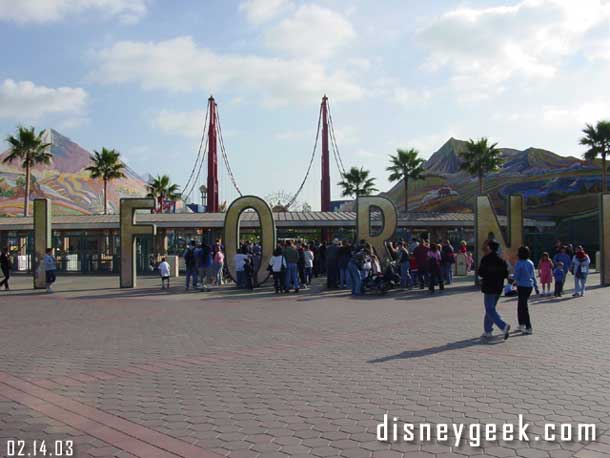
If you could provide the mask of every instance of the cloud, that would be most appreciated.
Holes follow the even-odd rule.
[[[446,67],[451,73],[451,81],[457,88],[472,91],[493,89],[516,77],[544,80],[555,77],[567,57],[587,49],[591,44],[591,36],[597,27],[607,26],[610,19],[610,4],[599,0],[584,0],[576,2],[569,0],[524,0],[511,6],[502,6],[476,9],[472,8],[459,8],[448,12],[419,30],[416,35],[418,43],[429,52],[423,68],[435,71]]]
[[[67,115],[76,119],[80,118],[86,105],[88,94],[81,88],[73,88],[67,87],[51,88],[44,86],[38,86],[30,81],[15,81],[11,79],[5,79],[0,86],[0,118],[11,119],[20,122],[26,122],[41,119],[44,115],[55,114]]]
[[[155,115],[152,121],[153,126],[166,133],[175,134],[189,138],[200,138],[201,136],[204,122],[205,112],[200,110],[181,112],[170,110],[162,110]]]
[[[264,41],[269,48],[290,56],[320,58],[327,58],[334,54],[337,50],[343,48],[355,38],[356,34],[350,22],[341,15],[331,10],[312,4],[306,4],[299,7],[294,14],[284,19],[264,34]]]
[[[288,0],[246,0],[239,5],[239,11],[244,13],[248,22],[254,25],[260,25],[273,19],[293,5],[292,2]]]
[[[219,54],[207,48],[199,47],[190,36],[181,36],[173,39],[155,42],[121,41],[96,53],[98,68],[89,75],[93,80],[103,83],[135,83],[146,89],[162,89],[181,92],[202,91],[209,93],[226,89],[255,94],[267,107],[299,102],[310,102],[324,93],[332,94],[334,100],[353,100],[363,97],[363,89],[343,71],[328,72],[322,64],[300,59],[284,59],[244,55]]]
[[[0,20],[7,20],[19,23],[42,23],[59,21],[70,15],[75,15],[87,11],[94,11],[98,15],[109,17],[118,17],[122,22],[129,23],[135,22],[147,13],[147,0],[30,0],[0,0]]]

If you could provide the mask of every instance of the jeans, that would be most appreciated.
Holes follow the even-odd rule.
[[[587,278],[587,274],[581,274],[583,278],[579,278],[575,276],[575,294],[577,294],[584,295],[586,282]]]
[[[312,278],[313,274],[313,267],[304,267],[304,273],[305,283],[310,286]]]
[[[285,286],[286,290],[289,290],[292,286],[295,290],[299,290],[299,280],[297,264],[295,263],[287,263]]]
[[[361,274],[356,264],[350,261],[348,264],[348,270],[350,275],[351,281],[352,295],[362,295],[363,291]]]
[[[245,271],[237,271],[236,274],[237,278],[236,279],[236,283],[238,288],[245,288],[246,284],[246,275]]]
[[[453,264],[449,263],[442,263],[441,265],[443,281],[447,284],[451,284],[453,280]]]
[[[504,330],[507,325],[501,318],[499,314],[496,309],[497,304],[500,297],[500,294],[494,294],[484,293],[485,316],[484,319],[484,331],[487,333],[491,333],[493,329],[493,324],[495,324],[500,330]]]
[[[347,266],[343,267],[340,267],[339,272],[340,283],[339,286],[343,288],[351,288],[351,277]]]
[[[209,267],[199,267],[198,271],[199,275],[200,285],[201,283],[201,288],[203,289],[207,288],[207,284],[209,275]]]
[[[191,269],[187,269],[186,271],[185,278],[186,286],[187,290],[189,288],[191,283],[191,278],[192,280],[192,285],[194,289],[197,285],[197,271],[196,267]]]
[[[218,287],[219,286],[223,284],[223,263],[214,263],[215,283]]]
[[[401,263],[400,267],[401,279],[400,284],[401,288],[405,288],[413,286],[412,285],[412,279],[410,273],[410,264],[408,261]]]
[[[531,324],[528,306],[528,300],[532,292],[533,288],[531,287],[524,287],[518,286],[518,321],[519,325],[524,325],[527,329],[531,329]]]

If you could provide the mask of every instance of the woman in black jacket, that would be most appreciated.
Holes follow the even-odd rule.
[[[503,332],[505,341],[509,336],[510,326],[503,321],[496,309],[497,304],[502,292],[505,279],[508,279],[508,264],[498,255],[499,243],[494,240],[489,240],[484,247],[485,254],[481,260],[477,275],[482,278],[481,285],[481,289],[484,295],[485,314],[484,321],[484,332],[481,338],[488,338],[492,337],[493,323]]]

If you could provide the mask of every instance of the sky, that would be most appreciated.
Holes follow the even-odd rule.
[[[197,155],[208,96],[213,94],[218,104],[227,154],[242,193],[264,196],[279,192],[293,195],[306,172],[314,142],[321,96],[329,95],[338,146],[345,165],[369,168],[381,191],[389,188],[385,166],[396,148],[417,148],[426,159],[451,136],[462,139],[488,137],[502,147],[524,149],[531,146],[548,149],[562,155],[580,156],[584,149],[577,143],[584,125],[610,116],[610,0],[524,0],[520,1],[318,0],[0,0],[0,135],[12,134],[19,123],[40,129],[52,127],[88,149],[116,148],[129,166],[141,174],[168,174],[178,184],[185,185]],[[318,155],[299,201],[319,207],[320,160]],[[331,158],[332,198],[340,198],[338,167]],[[221,170],[221,200],[237,197]]]

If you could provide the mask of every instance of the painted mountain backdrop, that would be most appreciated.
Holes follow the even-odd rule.
[[[47,129],[43,136],[45,142],[52,144],[50,150],[53,155],[50,165],[36,165],[33,169],[32,199],[44,197],[52,199],[54,214],[90,214],[103,212],[103,180],[93,180],[84,168],[90,165],[90,152],[53,129]],[[23,211],[24,185],[24,171],[17,160],[7,165],[1,162],[8,153],[8,150],[0,155],[0,215],[21,215]],[[141,196],[145,194],[145,181],[126,165],[124,178],[111,181],[108,188],[109,212],[116,213],[120,197]]]
[[[594,209],[597,204],[597,196],[592,193],[601,192],[601,164],[581,160],[573,157],[564,157],[543,149],[531,148],[522,151],[508,148],[500,148],[504,159],[504,164],[500,171],[487,176],[484,183],[485,191],[490,194],[496,208],[504,208],[507,196],[518,193],[524,197],[527,215],[558,218],[578,214]],[[425,180],[409,183],[409,210],[421,212],[431,211],[440,212],[472,212],[475,197],[478,191],[477,180],[460,170],[461,159],[458,154],[466,148],[466,141],[451,138],[429,158],[425,165],[427,176]],[[402,181],[386,193],[399,206],[403,207],[405,198]]]

